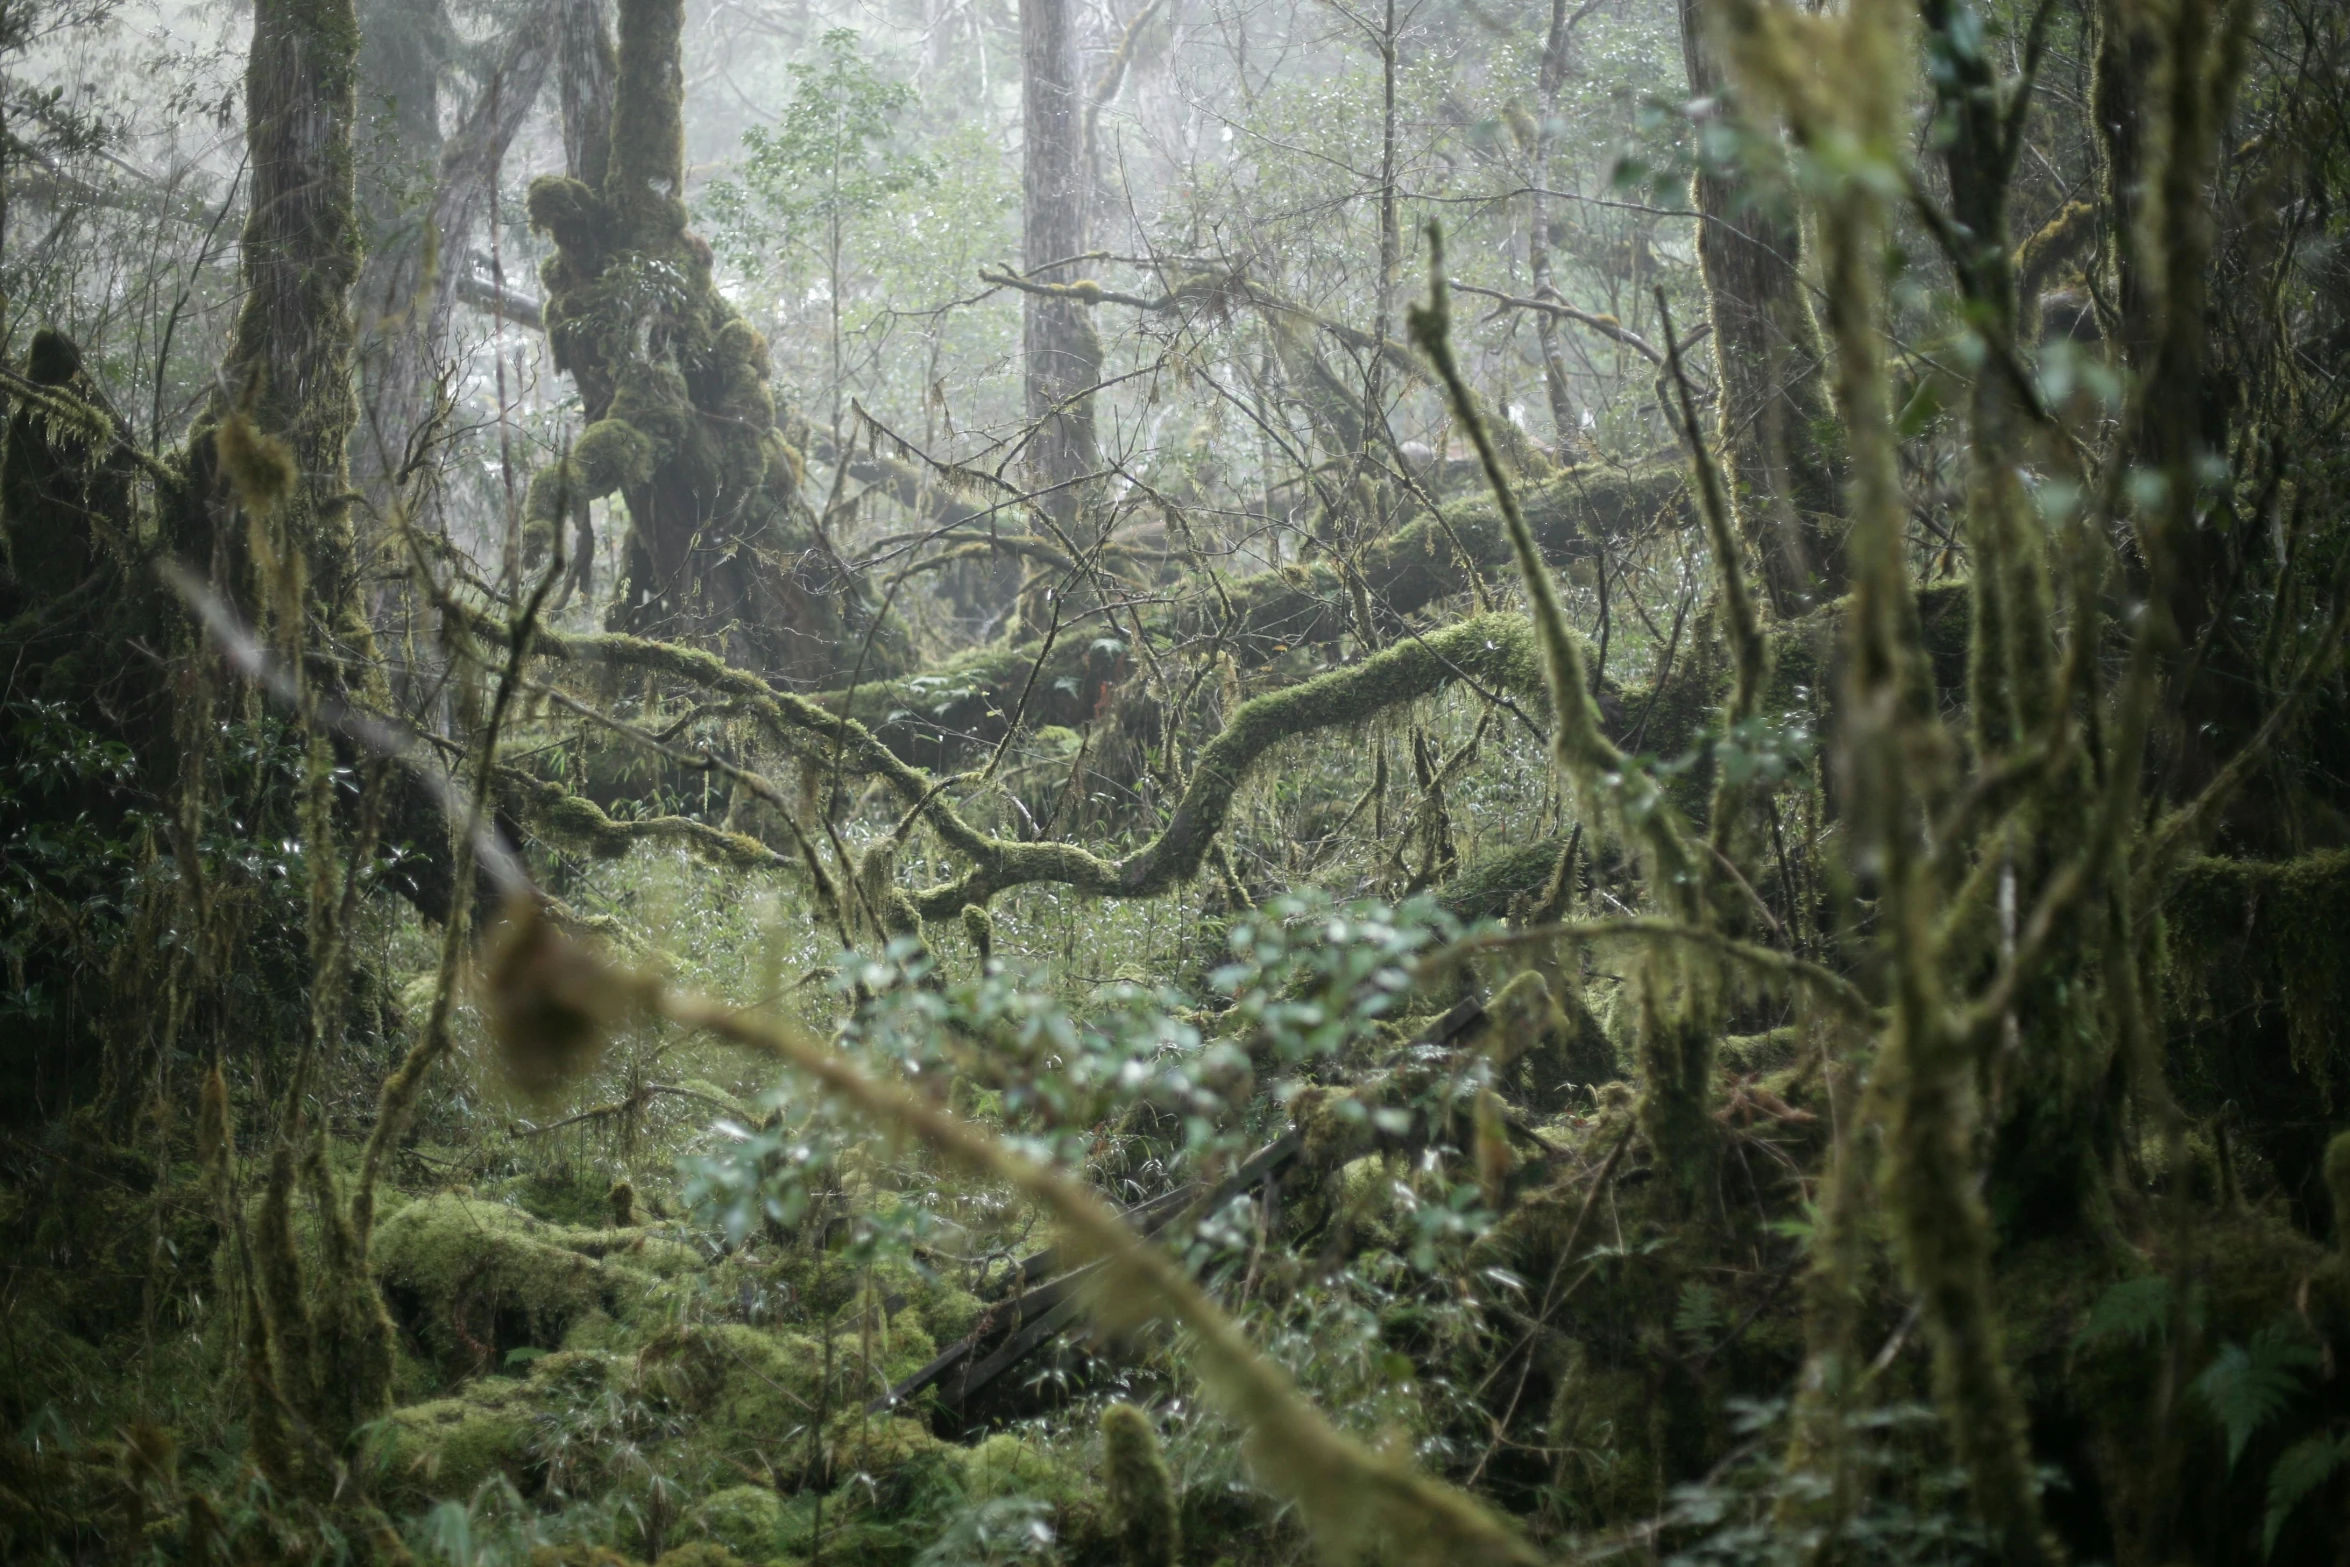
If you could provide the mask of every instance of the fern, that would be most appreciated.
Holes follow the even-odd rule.
[[[2267,1507],[2262,1537],[2263,1559],[2271,1555],[2285,1523],[2298,1504],[2327,1481],[2350,1457],[2350,1432],[2331,1432],[2309,1437],[2287,1449],[2272,1467],[2267,1484]]]
[[[1679,1295],[1673,1326],[1677,1332],[1701,1347],[1726,1321],[1720,1293],[1709,1285],[1693,1282],[1684,1286]]]
[[[2165,1275],[2154,1275],[2121,1281],[2113,1286],[2100,1298],[2075,1336],[2075,1347],[2086,1347],[2114,1337],[2140,1344],[2165,1336],[2173,1299],[2172,1281]],[[2194,1303],[2190,1295],[2190,1311]]]
[[[2228,1434],[2228,1466],[2232,1469],[2251,1436],[2280,1413],[2303,1388],[2304,1374],[2319,1364],[2318,1354],[2286,1328],[2272,1326],[2257,1333],[2249,1345],[2227,1344],[2192,1384]]]

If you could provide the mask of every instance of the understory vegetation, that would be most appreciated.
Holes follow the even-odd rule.
[[[691,0],[0,0],[0,1557],[9,1562],[734,1567],[1277,1563],[2335,1563],[2350,1536],[2350,12],[2323,0],[1376,0]]]

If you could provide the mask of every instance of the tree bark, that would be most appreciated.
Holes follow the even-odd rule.
[[[354,446],[353,463],[358,486],[380,510],[394,505],[416,435],[431,417],[435,369],[459,304],[474,296],[473,248],[507,149],[542,92],[556,50],[550,27],[565,6],[553,0],[515,31],[457,130],[437,147],[435,190],[419,220],[369,257],[359,288],[363,326],[364,425]]]
[[[1086,251],[1088,227],[1083,105],[1078,78],[1071,0],[1021,0],[1024,121],[1023,162],[1023,259],[1028,276],[1044,281],[1066,281],[1061,266]],[[1090,391],[1099,381],[1102,354],[1088,306],[1072,297],[1023,294],[1024,381],[1028,416],[1034,427],[1030,464],[1034,484],[1049,491],[1046,507],[1066,525],[1078,514],[1074,483],[1099,467]]]
[[[1743,179],[1704,163],[1693,179],[1692,202],[1699,212],[1698,251],[1707,294],[1720,383],[1716,437],[1732,482],[1734,508],[1743,535],[1759,556],[1767,597],[1779,617],[1796,615],[1844,592],[1846,573],[1839,525],[1841,481],[1829,441],[1830,412],[1819,372],[1824,356],[1798,268],[1801,238],[1784,160],[1773,133],[1755,128],[1741,138],[1749,157]],[[1691,97],[1713,104],[1714,123],[1739,123],[1727,78],[1707,29],[1707,0],[1681,0],[1679,24]]]
[[[561,124],[568,176],[596,189],[603,185],[609,167],[613,96],[618,66],[609,28],[606,24],[602,0],[557,0],[556,22]]]
[[[1531,197],[1528,246],[1532,292],[1535,298],[1561,298],[1553,277],[1552,255],[1557,236],[1547,194],[1555,136],[1558,97],[1566,75],[1570,41],[1570,19],[1566,0],[1554,0],[1537,78],[1537,121],[1533,138],[1534,191]],[[1535,325],[1543,366],[1545,390],[1556,432],[1555,456],[1563,463],[1581,442],[1580,421],[1566,373],[1557,318],[1548,312],[1536,312]]]
[[[348,296],[360,269],[361,243],[355,208],[353,144],[359,30],[352,0],[258,0],[246,78],[251,203],[241,242],[245,298],[221,377],[259,430],[288,441],[296,470],[284,518],[286,537],[305,556],[311,600],[331,636],[371,642],[356,602],[357,558],[351,522],[348,442],[358,414],[352,376],[353,325]],[[226,393],[216,401],[216,419],[231,406]]]

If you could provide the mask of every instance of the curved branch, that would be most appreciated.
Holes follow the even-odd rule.
[[[623,666],[686,678],[742,701],[745,711],[788,747],[837,746],[843,771],[879,779],[931,827],[945,847],[970,865],[962,877],[915,893],[913,905],[925,920],[950,919],[1012,887],[1050,881],[1099,897],[1151,897],[1196,874],[1242,783],[1274,744],[1293,735],[1356,724],[1462,679],[1531,696],[1542,692],[1542,675],[1528,622],[1521,616],[1489,613],[1397,644],[1362,662],[1244,702],[1198,757],[1183,794],[1163,831],[1134,853],[1113,861],[1066,842],[1025,843],[1001,838],[972,826],[943,796],[932,775],[903,761],[858,720],[841,718],[806,697],[776,689],[705,652],[618,635],[567,637],[541,632],[534,649],[558,662]],[[589,821],[590,803],[567,795],[565,806],[591,832],[687,838],[734,858],[733,836],[709,828],[690,833],[677,818],[639,824]],[[495,626],[483,623],[481,634],[495,638]]]

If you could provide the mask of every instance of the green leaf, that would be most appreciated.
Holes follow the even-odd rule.
[[[2278,1415],[2303,1390],[2305,1373],[2320,1364],[2316,1351],[2293,1337],[2289,1329],[2271,1327],[2256,1334],[2250,1345],[2227,1344],[2192,1384],[2227,1432],[2229,1447],[2228,1460],[2231,1470],[2252,1435]]]
[[[1675,1331],[1692,1340],[1702,1341],[1708,1338],[1723,1325],[1725,1318],[1720,1293],[1709,1285],[1694,1282],[1684,1286],[1679,1295],[1673,1324]]]
[[[1920,381],[1897,417],[1897,433],[1905,440],[1921,435],[1943,411],[1943,389],[1937,377],[1929,376]]]
[[[2267,1492],[2267,1507],[2262,1536],[2264,1558],[2271,1554],[2283,1527],[2298,1504],[2327,1481],[2350,1455],[2350,1433],[2326,1433],[2304,1439],[2281,1454],[2269,1473]]]
[[[2136,1344],[2160,1337],[2166,1332],[2172,1301],[2172,1283],[2166,1275],[2155,1275],[2118,1282],[2100,1298],[2075,1336],[2076,1347],[2085,1347],[2110,1338],[2125,1338]]]

